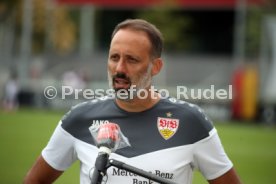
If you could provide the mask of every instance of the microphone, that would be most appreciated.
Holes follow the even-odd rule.
[[[99,149],[99,153],[96,159],[95,165],[91,181],[91,184],[101,184],[103,178],[106,174],[109,158],[110,153],[114,150],[119,140],[119,131],[120,129],[118,125],[114,123],[108,123],[100,126],[98,132],[96,140],[97,142],[97,146]]]
[[[104,124],[99,127],[99,130],[97,138],[97,146],[99,147],[100,151],[105,152],[108,154],[110,154],[112,149],[114,149],[116,144],[119,140],[119,129],[120,129],[118,125],[114,123],[106,123],[108,124]]]

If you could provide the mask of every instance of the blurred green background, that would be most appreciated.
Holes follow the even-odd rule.
[[[29,109],[22,109],[16,112],[0,112],[0,145],[1,149],[0,154],[0,183],[7,184],[11,184],[22,183],[24,176],[32,165],[49,139],[53,131],[64,112],[60,111],[39,110]],[[229,156],[232,160],[244,184],[270,184],[275,183],[276,179],[275,171],[276,169],[276,129],[262,125],[254,124],[249,124],[245,122],[218,122],[214,124],[217,128],[223,144]],[[78,163],[76,163],[58,179],[57,184],[74,184],[79,182],[79,176]],[[200,174],[196,172],[193,184],[202,184],[207,183]]]
[[[212,84],[217,89],[228,89],[229,85],[233,85],[233,99],[224,100],[212,99],[183,99],[200,105],[209,117],[214,120],[225,149],[235,166],[244,184],[273,184],[276,180],[276,106],[276,0],[223,0],[219,1],[205,0],[156,0],[157,4],[150,5],[151,1],[80,0],[0,0],[0,141],[0,184],[11,184],[22,183],[23,178],[48,141],[59,120],[67,109],[80,102],[88,100],[80,93],[62,98],[62,86],[72,86],[76,89],[104,89],[108,86],[106,76],[106,63],[112,30],[117,23],[128,18],[142,18],[155,24],[165,36],[165,46],[163,58],[165,65],[163,71],[155,79],[155,85],[160,89],[168,89],[171,96],[176,97],[175,90],[176,86],[185,86],[192,89],[209,89]],[[62,184],[72,184],[79,183],[79,176],[78,163],[76,163],[55,183]],[[7,89],[10,83],[15,84],[17,101],[13,104],[6,103],[5,99],[10,93]],[[50,86],[57,88],[56,98],[48,99],[43,90]],[[194,184],[202,184],[207,183],[198,172],[195,172]],[[76,79],[69,78],[68,85],[68,73]],[[69,1],[77,3],[70,5]],[[103,2],[113,3],[112,5]]]

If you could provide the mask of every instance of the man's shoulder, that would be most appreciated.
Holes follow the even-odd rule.
[[[72,107],[71,110],[64,115],[61,121],[61,126],[63,129],[74,137],[85,142],[93,144],[91,136],[91,133],[89,132],[89,128],[93,122],[93,119],[97,118],[101,119],[104,115],[108,114],[109,111],[114,109],[112,103],[113,105],[113,99],[108,97],[104,97],[97,99],[93,99],[93,100],[80,103]]]
[[[169,98],[164,99],[164,103],[168,103],[166,104],[174,107],[180,111],[184,112],[183,111],[194,114],[203,113],[203,109],[197,105],[193,103],[178,99],[177,99],[173,97],[169,97]]]
[[[62,121],[63,123],[69,121],[82,119],[82,117],[87,117],[87,114],[96,113],[102,112],[102,110],[104,106],[109,106],[112,102],[113,104],[113,99],[107,96],[105,96],[101,98],[94,99],[90,101],[83,102],[71,107],[71,109],[63,116]]]
[[[172,106],[172,107],[177,114],[180,114],[183,119],[187,124],[188,122],[189,127],[191,127],[199,132],[207,134],[213,129],[213,123],[205,112],[201,107],[193,103],[182,100],[177,99],[172,97],[165,99],[164,103],[167,103],[167,105]]]

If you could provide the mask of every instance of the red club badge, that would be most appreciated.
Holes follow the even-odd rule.
[[[179,119],[175,119],[169,118],[158,117],[157,124],[158,129],[162,137],[166,140],[170,139],[176,132],[179,126]]]

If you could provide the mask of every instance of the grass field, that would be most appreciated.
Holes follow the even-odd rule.
[[[63,112],[56,112],[41,110],[24,109],[14,113],[0,112],[0,184],[16,184],[21,183],[24,176],[46,144],[58,121],[62,116]],[[215,123],[226,151],[233,162],[244,184],[272,184],[276,182],[276,129],[272,127],[266,127],[249,123]],[[58,179],[57,184],[74,184],[79,183],[79,178],[78,163],[76,163]],[[193,184],[206,184],[207,182],[202,178],[200,174],[196,172]]]

